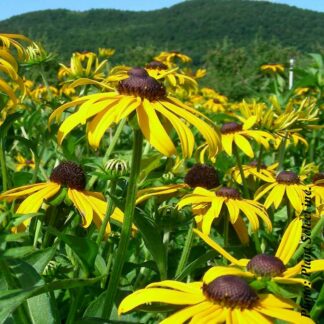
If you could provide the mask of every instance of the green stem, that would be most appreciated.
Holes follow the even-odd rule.
[[[44,69],[42,64],[41,63],[39,71],[42,79],[49,95],[49,99],[52,100],[53,95],[50,89],[48,82],[46,78]]]
[[[257,166],[257,172],[259,172],[261,168],[262,163],[263,147],[264,146],[260,145],[259,156],[258,155]]]
[[[319,236],[322,229],[324,225],[324,216],[322,216],[312,230],[310,238],[311,238],[311,241],[315,238]],[[305,242],[300,245],[293,256],[290,261],[294,264],[294,263],[298,262],[297,261],[301,256],[304,252],[304,247],[309,244],[309,240],[306,240]]]
[[[190,253],[194,237],[193,228],[193,221],[192,221],[189,227],[183,250],[179,261],[178,266],[176,270],[175,277],[178,277],[181,273],[185,267],[187,263]]]
[[[36,221],[36,227],[34,236],[33,247],[35,248],[37,247],[37,243],[39,236],[39,235],[41,231],[42,226],[42,222],[38,219]]]
[[[103,159],[103,165],[105,165],[108,160],[109,160],[110,156],[114,149],[116,145],[122,131],[126,122],[126,118],[124,119],[122,119],[120,123],[119,123],[115,133],[109,146],[107,150]],[[87,188],[90,189],[96,181],[97,181],[98,177],[97,175],[93,175],[90,179],[88,183]]]
[[[4,144],[4,140],[2,139],[0,139],[0,161],[1,165],[2,183],[2,189],[3,191],[7,191],[8,189],[8,176],[6,161],[5,157]]]
[[[239,169],[242,180],[243,187],[243,191],[246,198],[250,198],[250,196],[247,183],[242,166],[242,165],[239,154],[237,149],[236,144],[233,144],[233,152],[235,156]]]
[[[53,227],[55,223],[57,215],[57,208],[54,206],[50,206],[49,209],[49,218],[48,227]],[[42,243],[42,247],[43,249],[47,247],[49,242],[49,239],[51,235],[47,229]]]
[[[131,236],[131,228],[133,220],[137,189],[137,180],[139,175],[142,152],[143,137],[141,131],[138,129],[134,129],[134,138],[130,176],[127,192],[124,217],[119,244],[113,266],[107,290],[107,294],[104,302],[102,318],[109,319],[113,306],[117,292],[117,290],[121,275],[126,256],[128,244]]]
[[[66,324],[71,324],[75,323],[75,319],[79,304],[80,299],[83,295],[84,293],[84,289],[82,288],[78,288],[80,289],[75,289],[77,290],[75,295],[72,299],[71,304],[66,322]]]
[[[106,213],[102,222],[98,235],[96,242],[99,246],[105,234],[105,231],[114,207],[114,204],[112,198],[115,194],[116,186],[116,180],[112,179],[114,180],[111,180],[110,193],[109,198],[107,204],[107,208]]]
[[[288,134],[288,132],[286,131],[283,139],[280,145],[279,153],[278,154],[278,158],[279,162],[278,171],[282,171],[283,169],[285,154],[287,140]]]
[[[224,217],[224,227],[223,231],[224,231],[223,235],[224,239],[224,248],[226,249],[228,247],[229,237],[229,215],[226,213]]]
[[[314,306],[312,308],[310,314],[311,318],[314,320],[315,324],[319,318],[320,320],[320,315],[323,314],[324,308],[323,310],[324,300],[324,285],[322,285],[320,292],[316,300],[316,302]]]
[[[286,197],[286,201],[287,217],[287,226],[291,223],[292,219],[292,214],[290,202],[288,198],[289,197]]]
[[[262,252],[260,241],[258,235],[258,233],[256,232],[254,232],[253,235],[254,242],[257,254],[261,254]]]

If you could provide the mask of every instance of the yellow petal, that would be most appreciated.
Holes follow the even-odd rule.
[[[234,264],[239,264],[239,261],[227,252],[220,246],[207,235],[195,229],[193,229],[194,233],[196,234],[202,239],[211,247],[226,258],[228,260]]]
[[[275,182],[273,183],[267,183],[263,185],[259,188],[257,190],[254,197],[255,200],[258,200],[270,190],[278,183]]]
[[[279,258],[283,261],[284,264],[287,264],[295,252],[299,243],[301,239],[302,231],[302,220],[299,218],[295,218],[288,226],[281,240],[280,244],[278,248],[275,256]]]
[[[234,140],[237,146],[247,155],[251,158],[255,157],[251,146],[248,140],[243,136],[239,134],[235,134],[234,136]]]
[[[81,192],[75,189],[68,188],[68,196],[71,200],[80,213],[82,217],[82,226],[86,228],[90,225],[93,219],[93,209],[87,200],[86,196]]]
[[[268,209],[271,205],[273,203],[276,209],[278,208],[284,196],[285,192],[286,186],[282,184],[276,184],[270,193],[265,201],[264,206]]]
[[[168,288],[176,290],[183,292],[201,295],[202,293],[202,288],[203,282],[197,282],[185,283],[173,280],[163,280],[165,281],[150,283],[152,284],[147,285],[145,289],[152,288],[156,288],[160,287],[164,288]]]
[[[249,243],[249,236],[247,228],[245,223],[242,218],[242,217],[239,216],[236,222],[232,224],[234,229],[238,236],[241,242],[241,243],[245,245]]]
[[[138,122],[140,127],[143,134],[150,144],[163,154],[169,157],[176,153],[176,150],[173,143],[170,138],[165,129],[162,125],[151,103],[146,99],[143,100],[143,105],[141,105],[137,108],[137,112]]]
[[[202,227],[202,231],[203,233],[208,235],[210,232],[211,227],[212,223],[215,218],[218,218],[222,208],[223,202],[223,200],[214,200],[212,203],[212,204],[208,211],[203,217]]]
[[[211,303],[206,301],[193,306],[190,306],[183,309],[170,316],[162,321],[160,324],[167,324],[184,323],[188,320],[195,315],[200,313],[205,310],[210,308],[212,305]]]
[[[229,156],[232,156],[232,148],[234,137],[232,134],[222,134],[221,139],[223,148],[225,151]]]
[[[59,184],[50,182],[46,183],[46,187],[44,187],[38,191],[27,197],[20,205],[16,212],[18,214],[23,214],[36,213],[39,209],[43,203],[44,200],[54,196],[60,189],[61,187]]]
[[[118,314],[126,313],[139,306],[145,304],[149,303],[158,302],[169,304],[180,305],[191,305],[199,303],[204,301],[205,297],[201,294],[201,296],[194,294],[187,293],[176,291],[170,289],[156,288],[148,288],[146,289],[141,289],[124,298],[118,308]]]
[[[44,188],[48,187],[48,183],[34,183],[36,184],[27,185],[12,189],[5,192],[0,195],[0,200],[5,199],[9,201],[11,201],[16,198],[22,197],[32,193],[36,191],[38,191]]]
[[[303,210],[302,202],[305,201],[303,200],[305,199],[301,200],[299,193],[297,191],[298,189],[293,185],[288,185],[286,189],[286,192],[289,200],[294,209],[299,213]]]

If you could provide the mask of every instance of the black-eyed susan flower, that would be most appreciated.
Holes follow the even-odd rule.
[[[169,66],[173,66],[174,63],[178,58],[181,62],[185,63],[187,63],[191,62],[191,58],[188,56],[178,51],[174,50],[175,51],[170,51],[168,52],[164,51],[154,58],[154,60],[162,62],[168,65]]]
[[[111,48],[99,48],[98,51],[98,56],[104,58],[108,58],[114,55],[116,50]]]
[[[16,211],[17,214],[30,214],[37,213],[41,207],[43,203],[57,196],[65,188],[67,188],[67,195],[81,215],[82,219],[82,226],[86,228],[93,222],[99,228],[106,212],[107,205],[102,194],[98,192],[85,191],[86,179],[83,169],[75,163],[70,161],[61,162],[57,167],[52,170],[49,182],[27,185],[9,190],[0,195],[0,200],[5,200],[10,202],[16,199],[24,199]],[[113,217],[120,223],[123,219],[123,214],[115,213]],[[26,219],[22,225],[21,229],[27,227],[31,219]],[[106,230],[107,235],[110,231],[110,226],[108,223]]]
[[[215,266],[209,269],[205,274],[203,278],[204,282],[208,283],[220,276],[227,274],[244,277],[250,279],[267,279],[272,280],[280,284],[303,284],[308,283],[301,275],[302,269],[305,274],[321,271],[324,271],[324,260],[314,260],[307,263],[307,267],[303,267],[304,260],[295,265],[288,267],[287,265],[293,256],[300,242],[302,235],[302,219],[296,217],[289,225],[283,235],[275,255],[267,254],[258,254],[250,259],[242,259],[238,260],[226,251],[207,235],[195,229],[194,232],[211,247],[231,262],[231,266]]]
[[[229,219],[240,238],[244,242],[246,242],[246,227],[242,217],[243,213],[251,223],[252,231],[255,232],[259,229],[259,217],[263,220],[268,231],[272,230],[272,226],[271,222],[263,205],[255,201],[241,198],[240,193],[234,188],[223,187],[215,191],[208,190],[200,187],[197,187],[192,193],[185,196],[178,202],[178,208],[182,208],[187,205],[192,205],[193,212],[196,216],[195,219],[204,234],[209,234],[214,220],[220,217],[222,210],[227,209]]]
[[[231,156],[233,155],[233,144],[237,147],[247,155],[252,158],[254,157],[254,153],[250,143],[249,144],[249,139],[252,138],[262,145],[267,149],[269,148],[269,141],[273,140],[273,136],[265,131],[255,130],[250,129],[253,125],[256,120],[252,118],[242,125],[235,122],[225,123],[221,128],[221,139],[223,148],[228,155]]]
[[[268,195],[264,203],[264,205],[267,209],[273,204],[277,210],[285,196],[289,200],[292,206],[299,215],[303,209],[304,195],[305,197],[304,191],[306,188],[301,182],[297,174],[291,171],[281,171],[272,181],[267,183],[263,185],[256,191],[255,196],[255,200],[258,200],[268,193]]]
[[[275,170],[278,166],[278,162],[271,165],[267,166],[261,162],[259,167],[258,165],[258,161],[255,160],[253,161],[247,165],[242,165],[243,172],[246,179],[250,179],[248,178],[251,177],[255,180],[258,179],[267,182],[272,182],[275,175]],[[238,167],[236,165],[236,167],[231,168],[230,173],[232,177],[237,183],[242,184],[242,179],[240,171]]]
[[[275,63],[273,64],[265,64],[261,65],[260,69],[262,72],[279,73],[283,73],[284,71],[284,65],[282,64]]]
[[[17,171],[21,171],[24,168],[28,168],[35,169],[35,163],[34,159],[26,159],[19,153],[16,157],[17,162],[16,165],[16,169]]]
[[[277,297],[271,294],[267,294],[259,295],[252,289],[244,279],[230,275],[224,275],[208,283],[202,281],[198,282],[184,283],[170,280],[149,284],[146,288],[136,291],[122,300],[118,308],[118,313],[123,314],[131,311],[139,306],[155,303],[161,303],[171,305],[175,305],[179,308],[176,312],[159,323],[164,324],[180,324],[185,323],[198,324],[221,323],[231,324],[242,323],[272,323],[274,319],[279,319],[290,322],[307,324],[314,323],[310,318],[304,317],[298,312],[293,309],[299,307],[289,300]]]
[[[51,123],[54,119],[58,120],[64,111],[73,106],[80,106],[79,110],[66,118],[60,127],[58,133],[58,140],[60,144],[67,134],[79,124],[84,124],[91,119],[87,128],[88,141],[92,147],[97,148],[106,130],[115,123],[136,113],[138,124],[145,138],[159,151],[166,156],[170,156],[176,153],[176,148],[160,118],[161,116],[171,124],[179,136],[182,150],[184,157],[189,157],[192,153],[195,141],[192,132],[184,121],[195,126],[206,140],[208,143],[211,154],[215,154],[220,148],[220,142],[218,134],[214,128],[198,117],[204,117],[203,115],[174,98],[167,96],[165,88],[156,80],[148,75],[147,71],[142,68],[135,68],[129,71],[129,76],[127,79],[120,81],[117,88],[118,92],[111,92],[88,95],[68,103],[55,110],[50,117],[49,122]]]

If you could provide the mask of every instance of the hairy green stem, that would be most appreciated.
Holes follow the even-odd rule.
[[[106,213],[102,222],[98,235],[96,242],[99,246],[105,234],[105,231],[111,215],[113,211],[114,205],[112,197],[113,196],[115,195],[116,185],[116,180],[112,179],[114,180],[111,180],[110,189],[110,193],[107,204],[107,208]]]
[[[131,228],[134,214],[137,189],[137,180],[139,175],[142,152],[143,137],[141,131],[138,129],[134,129],[134,138],[130,176],[127,192],[123,225],[122,224],[121,235],[117,251],[108,285],[106,297],[104,304],[102,317],[105,319],[109,319],[117,293],[117,290],[126,256],[128,244],[131,236]]]
[[[124,119],[122,119],[118,125],[118,126],[110,144],[107,150],[103,159],[103,165],[105,166],[106,163],[109,159],[116,145],[122,131],[126,122],[126,118]],[[93,175],[88,182],[87,188],[90,189],[96,181],[97,181],[98,177],[97,175]]]
[[[48,227],[53,227],[56,221],[57,213],[57,208],[54,206],[50,206],[49,209],[49,216]],[[51,235],[48,230],[46,230],[42,244],[42,247],[43,249],[47,247],[49,242],[50,237]]]
[[[5,157],[4,144],[4,140],[2,139],[0,139],[0,159],[1,167],[2,183],[2,187],[3,191],[7,191],[8,189],[8,175],[6,161]]]
[[[243,191],[246,198],[250,198],[250,196],[247,183],[242,166],[241,160],[240,158],[236,144],[234,142],[233,147],[233,152],[235,156],[239,169],[242,180],[243,187]]]
[[[190,253],[194,237],[193,228],[193,221],[192,221],[189,227],[185,242],[181,256],[179,261],[178,266],[176,270],[175,277],[178,277],[181,273],[185,267],[187,263]]]
[[[279,163],[278,170],[278,171],[282,171],[283,170],[285,154],[287,140],[288,136],[288,132],[286,130],[283,140],[281,142],[279,151],[278,156]]]

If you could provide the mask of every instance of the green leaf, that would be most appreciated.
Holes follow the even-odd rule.
[[[138,182],[141,183],[146,179],[150,172],[151,172],[161,166],[162,162],[161,157],[162,157],[161,154],[158,153],[153,155],[143,157],[141,161],[141,171],[139,177]]]
[[[135,224],[140,231],[143,237],[144,242],[147,248],[150,252],[153,258],[157,265],[160,275],[161,279],[165,279],[167,276],[167,253],[166,248],[162,240],[162,236],[160,232],[153,223],[152,220],[143,213],[139,213],[135,210],[134,220]]]
[[[2,256],[16,258],[20,258],[24,257],[29,254],[33,253],[35,250],[36,249],[32,246],[24,246],[22,247],[10,248],[5,250],[2,255]]]
[[[52,227],[49,227],[48,230],[51,233],[67,244],[79,258],[81,262],[88,272],[94,267],[94,265],[98,250],[98,245],[94,242],[89,239],[90,238],[74,236],[66,234],[63,234]]]
[[[37,251],[24,258],[24,261],[31,265],[38,272],[36,273],[42,274],[45,268],[51,259],[54,257],[56,248],[55,247],[51,247],[46,249],[38,251]]]
[[[34,175],[28,172],[22,171],[20,172],[15,172],[12,177],[12,180],[14,187],[18,187],[24,185],[25,185],[30,182],[33,176]]]

